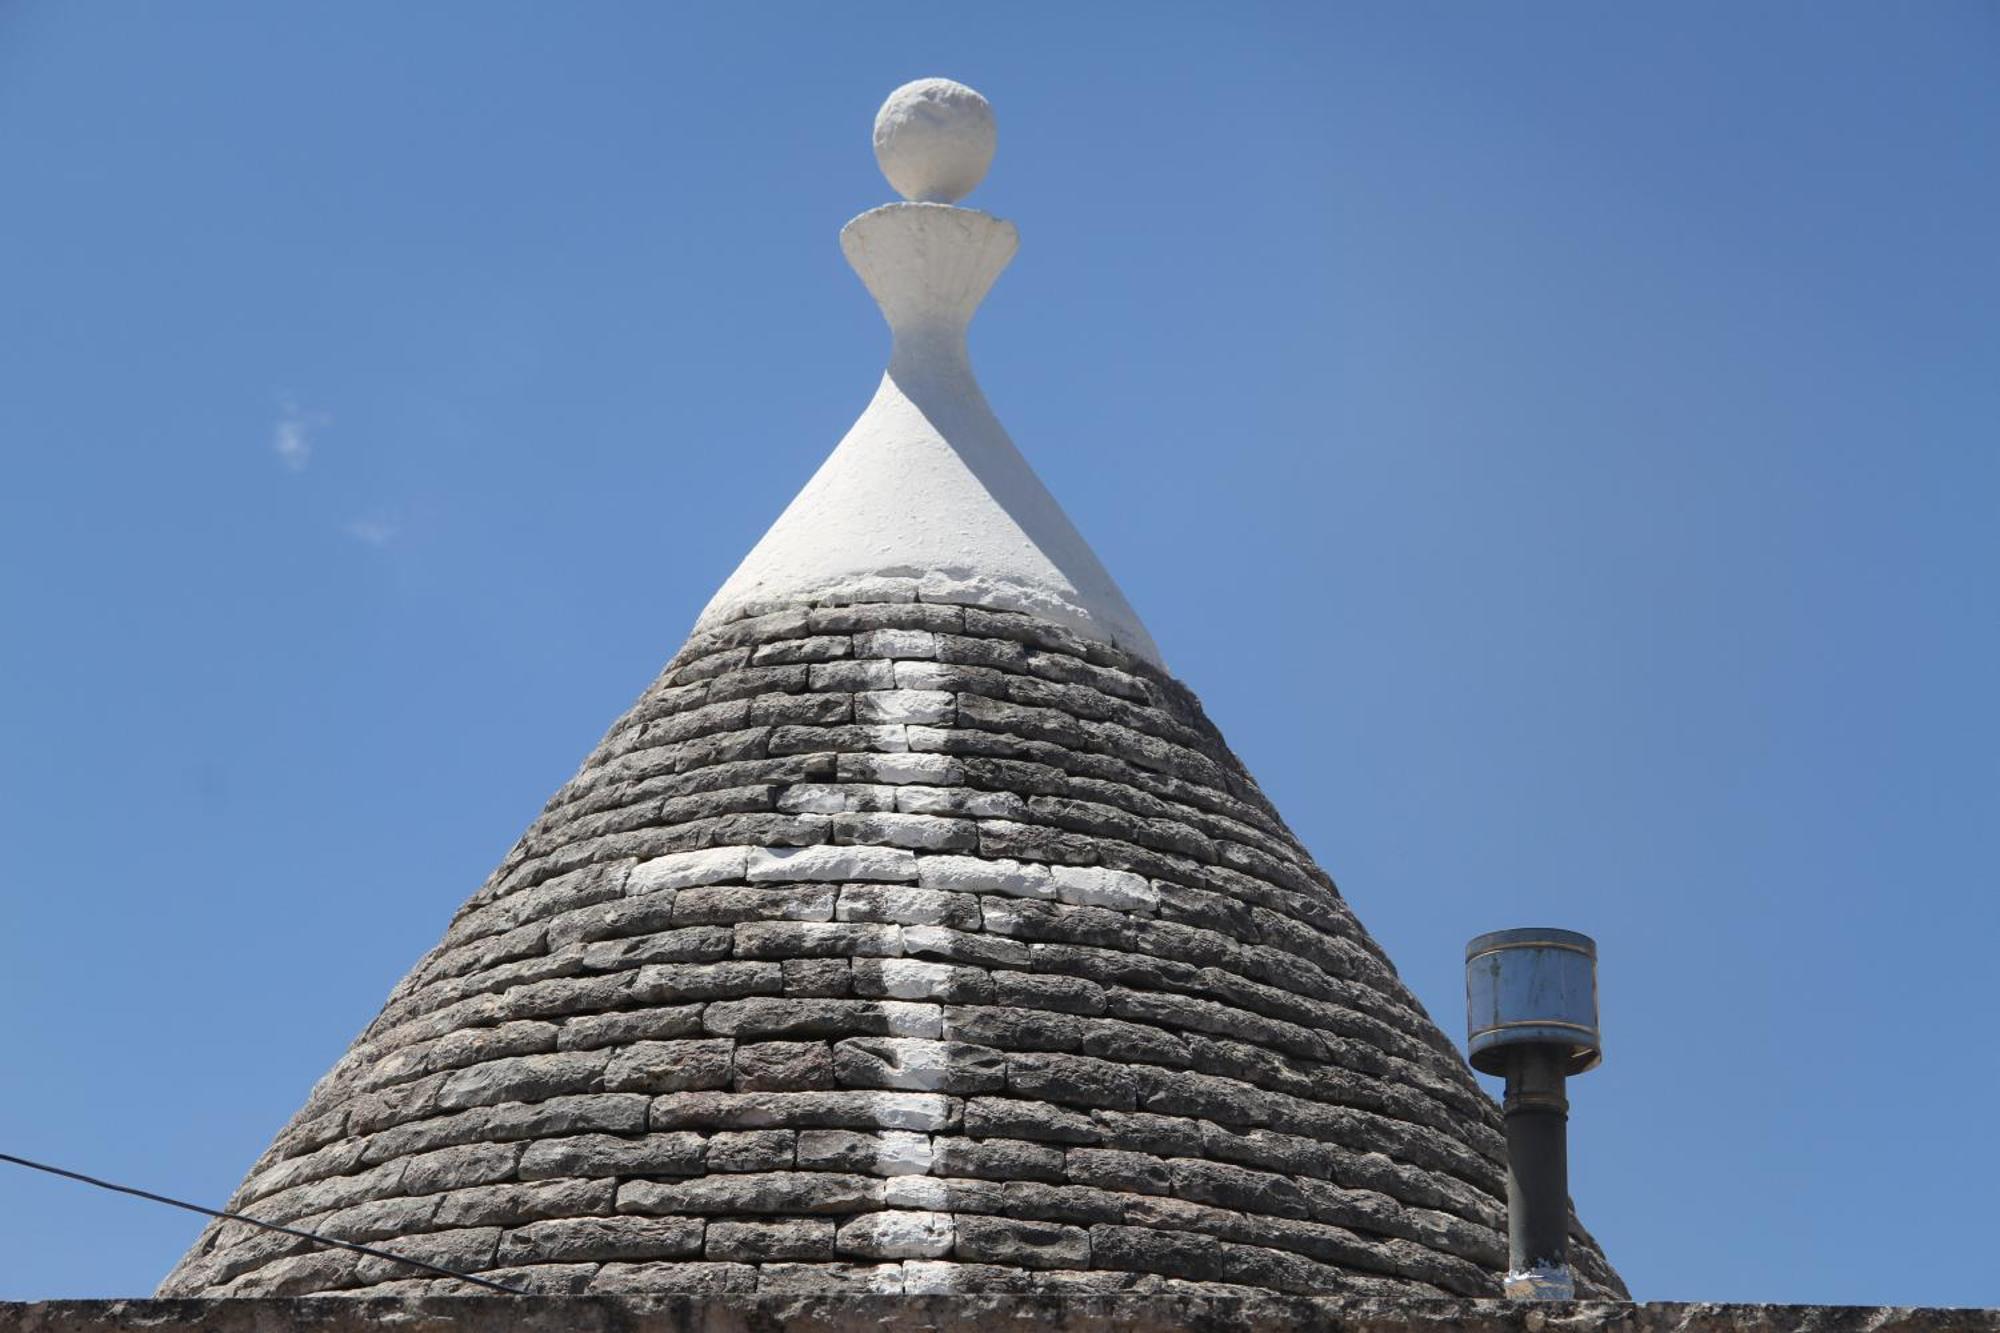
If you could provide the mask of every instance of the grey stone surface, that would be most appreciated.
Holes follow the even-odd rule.
[[[536,1289],[586,1287],[601,1273],[620,1295],[450,1295],[429,1282],[401,1283],[393,1294],[327,1299],[293,1298],[66,1301],[0,1304],[0,1333],[521,1333],[990,1333],[998,1327],[1041,1327],[1056,1333],[1205,1333],[1254,1328],[1263,1333],[1647,1333],[1989,1333],[2000,1328],[2000,1310],[1581,1301],[1554,1307],[1528,1302],[1372,1296],[1305,1298],[1111,1274],[1117,1286],[1054,1285],[1048,1272],[912,1258],[884,1264],[770,1265],[783,1270],[818,1268],[818,1280],[805,1285],[783,1271],[760,1290],[758,1268],[748,1264],[665,1262],[519,1265],[496,1271]],[[935,1292],[936,1285],[969,1277],[983,1294]]]
[[[885,601],[768,609],[692,640],[556,796],[245,1179],[235,1206],[554,1293],[690,1293],[737,1302],[764,1293],[1114,1293],[1276,1292],[1413,1298],[1494,1295],[1505,1252],[1501,1137],[1496,1109],[1182,687],[1143,662],[1026,615],[928,603],[911,591]],[[210,1227],[162,1287],[163,1294],[383,1293],[406,1299],[451,1290],[450,1280],[231,1224]],[[1586,1295],[1622,1295],[1617,1277],[1579,1226],[1574,1255]],[[585,1322],[615,1308],[593,1297],[573,1306]]]

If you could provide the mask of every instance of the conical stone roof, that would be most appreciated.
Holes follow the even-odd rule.
[[[562,789],[246,1177],[230,1209],[541,1291],[1229,1291],[1409,1296],[1497,1294],[1507,1258],[1500,1113],[1158,654],[1135,614],[988,412],[963,356],[963,325],[1013,249],[1011,225],[950,204],[957,194],[864,214],[843,238],[898,334],[889,376],[861,422],[708,610],[695,634]],[[464,1290],[401,1265],[223,1221],[210,1227],[162,1285],[162,1296]],[[930,81],[891,97],[884,169],[920,199],[942,170],[922,135],[978,131],[976,93]],[[1626,1294],[1592,1240],[1572,1224],[1579,1296]]]

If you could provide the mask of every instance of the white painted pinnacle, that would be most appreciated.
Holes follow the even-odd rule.
[[[1160,665],[1157,647],[1114,581],[1011,440],[985,400],[966,352],[966,327],[1019,244],[1012,222],[941,202],[901,202],[878,207],[850,221],[840,234],[843,253],[876,300],[893,333],[891,360],[872,401],[834,451],[708,604],[696,629],[806,603],[921,600],[1035,614]],[[924,80],[897,90],[878,121],[877,148],[890,179],[903,191],[961,194],[977,181],[991,155],[991,112],[976,93],[944,80]],[[940,120],[893,114],[899,105],[950,107]],[[978,153],[953,149],[952,141],[969,137]]]
[[[985,176],[996,150],[996,129],[992,109],[984,97],[970,87],[945,78],[926,78],[907,83],[891,93],[877,114],[874,125],[874,146],[878,163],[892,186],[908,201],[952,204],[967,196]]]

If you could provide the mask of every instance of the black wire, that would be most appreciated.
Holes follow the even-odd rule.
[[[234,1221],[422,1269],[446,1277],[513,1295],[525,1295],[523,1291],[489,1279],[454,1271],[437,1265],[351,1242],[261,1220],[244,1215],[210,1208],[1,1152],[0,1160],[114,1191],[220,1219]]]

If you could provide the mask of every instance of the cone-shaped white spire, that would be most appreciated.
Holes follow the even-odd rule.
[[[841,443],[710,602],[697,628],[803,600],[903,591],[930,600],[1033,612],[1159,663],[1157,647],[1111,577],[1011,441],[977,385],[966,351],[966,326],[1019,243],[1012,223],[944,201],[889,204],[855,218],[841,231],[842,250],[881,308],[894,334],[891,361],[875,396]],[[912,200],[956,200],[979,182],[993,153],[993,121],[985,100],[965,86],[933,78],[893,92],[876,120],[876,155],[894,186]]]

